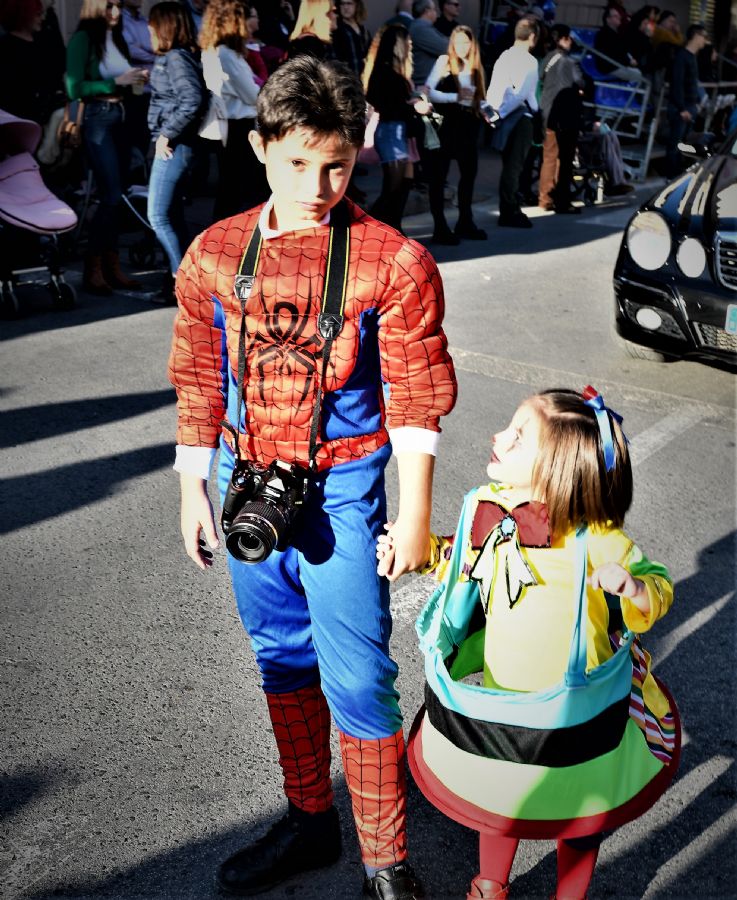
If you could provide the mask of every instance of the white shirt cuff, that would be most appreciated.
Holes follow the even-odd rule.
[[[216,452],[216,448],[176,445],[176,457],[173,469],[180,473],[195,475],[208,481]]]
[[[432,430],[411,426],[402,426],[388,431],[393,450],[395,455],[405,452],[419,452],[437,456],[440,434]]]

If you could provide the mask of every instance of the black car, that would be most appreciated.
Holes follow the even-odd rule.
[[[706,358],[737,366],[737,130],[714,153],[710,152],[711,135],[698,136],[690,146],[681,145],[681,151],[700,160],[646,201],[630,220],[624,235],[614,273],[615,327],[630,355],[647,359]]]

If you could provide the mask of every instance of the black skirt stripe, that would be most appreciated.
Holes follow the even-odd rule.
[[[584,763],[615,749],[621,741],[629,718],[629,695],[616,702],[592,719],[579,725],[555,729],[540,729],[487,722],[462,715],[443,706],[427,684],[425,688],[425,703],[429,719],[433,726],[458,748],[475,755],[499,760],[550,767],[563,767]]]

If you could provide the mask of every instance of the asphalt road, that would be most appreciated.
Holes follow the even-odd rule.
[[[207,576],[189,564],[180,546],[173,454],[174,406],[165,371],[173,313],[134,296],[80,297],[79,309],[61,314],[44,310],[42,295],[28,295],[35,312],[2,329],[2,596],[0,726],[2,733],[0,897],[42,900],[54,897],[135,900],[205,900],[216,895],[211,880],[217,862],[265,828],[282,810],[280,781],[253,659],[232,604],[223,552]],[[652,364],[623,357],[610,336],[611,273],[629,206],[589,210],[579,217],[543,217],[527,234],[495,228],[486,202],[479,205],[479,224],[489,226],[491,240],[438,252],[447,295],[447,329],[460,381],[459,405],[445,424],[436,478],[434,525],[440,532],[452,530],[463,492],[483,480],[491,433],[506,422],[522,398],[545,386],[594,384],[620,414],[632,443],[637,490],[627,529],[651,557],[667,563],[677,585],[674,609],[646,639],[657,668],[678,700],[687,736],[677,780],[653,810],[603,843],[591,898],[737,898],[735,755],[735,377],[730,373],[697,363]],[[410,852],[431,900],[463,897],[475,870],[474,835],[436,812],[413,787],[410,798]],[[399,684],[408,725],[421,703],[422,667],[412,624],[430,588],[424,579],[408,576],[395,587],[393,653],[402,666]],[[268,897],[313,900],[358,897],[361,875],[342,773],[334,764],[336,796],[345,834],[345,856],[334,868],[291,881]],[[545,898],[554,890],[554,845],[528,841],[514,863],[512,897]],[[421,215],[406,222],[412,236],[429,236],[428,220]],[[388,473],[391,505],[396,508],[395,468]]]

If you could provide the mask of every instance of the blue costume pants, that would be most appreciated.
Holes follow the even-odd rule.
[[[283,554],[275,551],[261,564],[247,564],[228,557],[238,611],[253,647],[262,676],[264,690],[270,693],[287,693],[320,682],[337,728],[354,738],[375,739],[393,736],[403,724],[394,685],[398,667],[388,654],[391,624],[388,581],[376,575],[376,540],[386,520],[384,469],[392,450],[388,444],[367,458],[338,465],[317,475],[298,521],[291,545]],[[219,488],[223,497],[233,466],[233,454],[222,442],[218,474]]]

